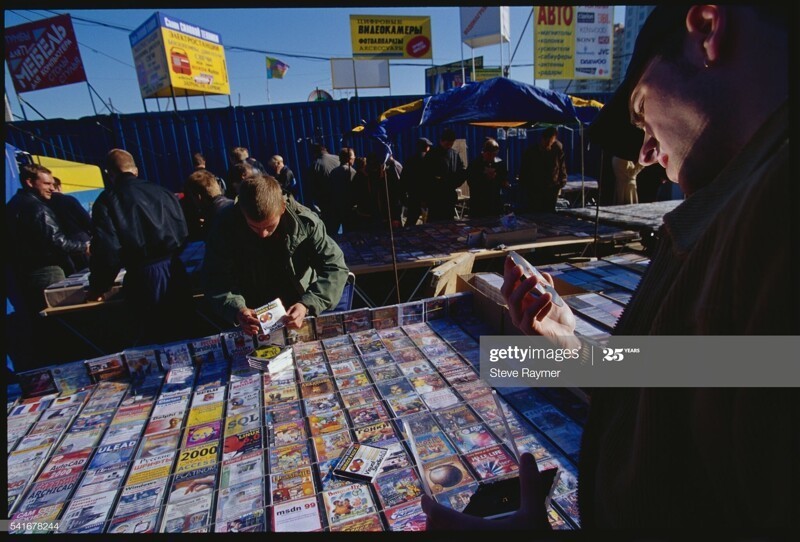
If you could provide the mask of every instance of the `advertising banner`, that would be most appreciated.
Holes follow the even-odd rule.
[[[179,95],[194,95],[209,94],[230,95],[230,88],[223,45],[219,34],[156,12],[152,17],[130,35],[130,40],[142,96],[146,98],[170,96],[173,88]]]
[[[5,55],[15,90],[19,94],[26,92],[87,81],[70,15],[66,14],[42,20],[6,28],[4,32],[5,40]]]
[[[390,88],[389,60],[356,60],[348,58],[339,58],[331,60],[332,83],[333,89],[365,88]]]
[[[472,82],[472,72],[473,59],[465,59],[463,62],[463,73],[466,77],[466,81],[463,80],[462,73],[462,62],[459,61],[425,69],[425,94],[438,94],[454,88],[458,88],[469,82]],[[474,58],[474,65],[477,70],[483,69],[483,56],[478,56]]]
[[[534,79],[610,79],[612,75],[613,47],[613,6],[575,6],[564,5],[534,7]]]
[[[431,24],[429,16],[391,16],[351,15],[350,19],[352,51],[355,58],[415,59],[432,59],[432,49]]]
[[[463,43],[472,48],[498,44],[500,41],[509,42],[510,30],[510,11],[508,7],[493,6],[489,7],[470,6],[470,7],[460,7],[461,38]]]

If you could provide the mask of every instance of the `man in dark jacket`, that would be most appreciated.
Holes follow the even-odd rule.
[[[469,209],[470,218],[478,218],[488,216],[499,216],[504,212],[501,190],[509,187],[507,170],[505,165],[498,155],[500,148],[496,140],[488,136],[484,143],[481,154],[470,162],[468,169],[468,182],[470,190]]]
[[[425,159],[428,183],[428,221],[447,220],[454,220],[457,195],[456,190],[467,178],[466,168],[459,154],[453,148],[456,137],[455,132],[449,128],[444,130],[440,138],[439,144],[428,152]]]
[[[252,172],[266,174],[268,169],[258,160],[250,156],[248,148],[242,147],[236,147],[231,150],[231,164],[226,175],[227,190],[225,196],[235,200],[238,193],[238,187],[244,177],[241,176],[242,166],[247,165],[254,171]]]
[[[215,312],[230,322],[239,324],[246,333],[253,335],[260,331],[254,309],[279,297],[287,311],[287,328],[299,328],[307,314],[317,315],[338,305],[348,274],[342,251],[327,234],[323,223],[311,210],[284,196],[277,181],[272,177],[256,175],[242,182],[238,202],[219,214],[207,239],[203,276],[205,294]]]
[[[43,292],[46,287],[65,278],[65,272],[62,267],[67,262],[70,255],[89,255],[89,242],[66,235],[53,209],[48,205],[54,191],[54,180],[50,170],[40,165],[32,164],[21,167],[20,175],[22,187],[8,203],[6,213],[9,242],[11,267],[27,309],[30,313],[36,313],[45,307]]]
[[[71,239],[87,243],[91,241],[92,227],[91,216],[81,203],[75,197],[63,193],[61,187],[61,180],[57,177],[53,177],[54,183],[54,190],[48,203],[55,213],[65,235]],[[86,269],[89,264],[88,254],[82,253],[71,253],[63,266],[67,275]]]
[[[234,201],[224,196],[213,174],[206,170],[197,170],[188,177],[184,187],[184,193],[189,205],[196,209],[197,221],[197,227],[200,238],[205,238],[211,226],[211,222],[218,213],[227,207],[233,205]]]
[[[424,159],[426,155],[432,147],[432,143],[429,139],[422,137],[417,140],[416,147],[416,153],[407,159],[403,168],[401,178],[401,185],[407,196],[407,206],[405,226],[408,227],[415,226],[421,214],[423,196],[425,192],[425,172]],[[425,201],[425,207],[428,201]]]
[[[298,188],[294,174],[290,168],[285,165],[283,157],[279,155],[273,155],[269,161],[268,165],[271,171],[271,175],[277,180],[286,194],[291,194],[296,200]]]
[[[90,265],[90,289],[86,300],[101,300],[104,293],[110,289],[120,269],[124,267],[126,271],[123,285],[126,301],[130,304],[135,325],[141,326],[140,338],[146,337],[154,342],[162,342],[180,334],[192,312],[191,293],[185,267],[178,256],[188,235],[187,227],[181,207],[176,196],[165,188],[137,177],[138,169],[131,154],[121,149],[114,149],[108,153],[106,160],[107,187],[99,196],[93,207],[93,223],[95,228]]]
[[[325,146],[321,144],[314,144],[312,147],[312,153],[314,160],[310,165],[307,171],[306,176],[307,185],[310,189],[310,197],[304,203],[309,203],[309,207],[325,219],[324,213],[329,209],[331,198],[330,175],[332,171],[340,165],[339,159],[334,155],[330,154]]]
[[[519,177],[519,181],[524,194],[524,204],[527,210],[534,212],[554,212],[559,192],[567,182],[567,175],[563,145],[557,139],[557,129],[551,126],[545,129],[538,144],[532,145],[523,153]]]

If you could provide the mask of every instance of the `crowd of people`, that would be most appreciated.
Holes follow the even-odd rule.
[[[207,241],[202,283],[206,299],[217,315],[253,336],[260,330],[254,309],[278,297],[286,307],[288,328],[298,328],[307,315],[318,315],[338,304],[349,272],[334,235],[342,231],[418,224],[427,209],[427,221],[453,220],[460,185],[469,184],[472,217],[491,216],[505,212],[503,194],[512,184],[497,141],[489,137],[467,167],[454,147],[456,132],[445,128],[436,144],[422,137],[404,163],[376,151],[360,158],[351,147],[342,148],[336,157],[319,144],[304,177],[308,206],[297,201],[298,183],[280,155],[273,155],[266,166],[236,146],[224,180],[207,170],[203,156],[195,153],[181,204],[175,193],[141,178],[133,156],[123,149],[111,149],[103,164],[105,187],[89,215],[70,196],[59,193],[57,179],[42,165],[24,165],[20,171],[21,187],[6,208],[11,269],[25,313],[32,316],[44,307],[43,289],[82,267],[91,269],[87,301],[102,300],[122,267],[126,272],[123,291],[135,326],[141,326],[142,342],[163,342],[179,336],[193,297],[180,254],[193,229]],[[642,166],[659,163],[689,198],[665,217],[661,238],[649,267],[614,331],[621,335],[795,335],[799,332],[792,231],[786,227],[791,205],[787,56],[787,26],[782,10],[764,6],[659,6],[650,16],[637,41],[625,80],[592,127],[591,137],[614,154],[621,202],[635,201],[635,181]],[[594,389],[581,449],[579,503],[583,528],[650,528],[727,526],[747,529],[797,523],[798,431],[796,392],[781,389]],[[582,348],[569,307],[553,305],[550,294],[530,295],[538,279],[522,277],[522,269],[508,260],[502,289],[512,322],[524,333],[548,336],[553,342]],[[547,529],[549,525],[534,459],[525,453],[520,463],[522,506],[516,514],[497,522],[466,516],[423,497],[429,529]],[[525,209],[550,213],[566,180],[565,156],[553,127],[524,153],[519,176]],[[703,495],[703,513],[686,512],[687,498]],[[781,477],[764,475],[759,464],[777,468]],[[754,463],[752,446],[763,444]]]

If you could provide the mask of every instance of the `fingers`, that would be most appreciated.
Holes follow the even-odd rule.
[[[552,277],[549,273],[545,272],[540,273],[544,276],[547,281],[551,286],[555,287],[555,285]]]
[[[521,454],[520,461],[519,477],[520,481],[520,510],[526,513],[530,512],[539,505],[544,504],[537,502],[541,493],[541,481],[537,466],[534,457],[528,452]]]
[[[489,520],[464,514],[451,509],[437,503],[427,495],[423,495],[421,502],[422,508],[427,517],[427,521],[426,530],[430,531],[441,530],[491,530],[495,528],[496,524],[493,520]]]
[[[501,288],[501,293],[506,301],[508,300],[522,274],[522,270],[521,266],[516,265],[511,258],[507,257],[504,263],[504,282]]]
[[[547,518],[545,500],[550,488],[544,487],[546,482],[540,474],[534,458],[530,453],[523,453],[520,459],[520,507],[516,515],[515,523],[534,529],[550,529],[551,527]]]
[[[530,334],[533,333],[538,333],[536,323],[540,322],[545,318],[552,308],[552,296],[548,293],[537,297],[529,296],[530,301],[521,316],[521,321],[519,326],[523,331],[528,330],[533,330],[526,333]]]

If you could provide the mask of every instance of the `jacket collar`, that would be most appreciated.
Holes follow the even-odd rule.
[[[663,218],[665,227],[672,239],[674,250],[679,255],[688,253],[732,197],[741,197],[742,192],[748,187],[750,182],[757,182],[758,178],[751,175],[755,170],[775,155],[776,148],[788,138],[788,102],[784,102],[772,115],[756,133],[738,155],[732,159],[710,184],[696,192]]]

